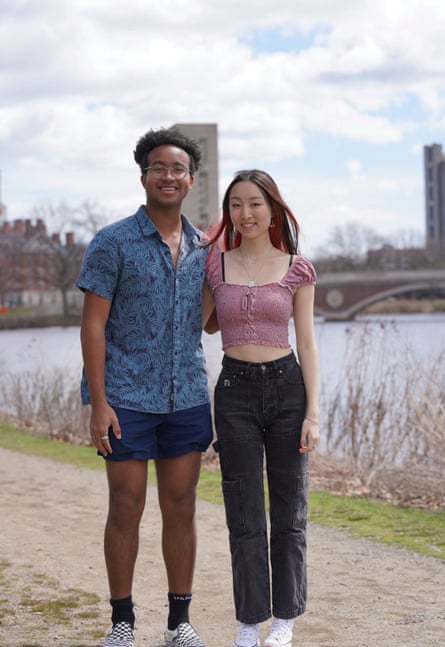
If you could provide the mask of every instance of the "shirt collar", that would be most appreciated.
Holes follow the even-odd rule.
[[[186,216],[182,213],[181,218],[182,219],[183,235],[196,247],[202,245],[202,241],[204,237],[204,234],[192,224]],[[144,205],[141,205],[135,215],[138,222],[145,236],[151,236],[156,233],[158,233],[156,228],[147,213]]]

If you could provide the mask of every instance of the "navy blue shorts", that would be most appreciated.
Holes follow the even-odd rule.
[[[146,460],[177,457],[195,451],[203,452],[207,449],[213,438],[210,404],[199,406],[171,413],[161,414],[140,412],[123,408],[113,407],[121,427],[122,438],[118,441],[110,428],[109,436],[113,452],[106,456],[106,460],[119,461],[134,459]]]

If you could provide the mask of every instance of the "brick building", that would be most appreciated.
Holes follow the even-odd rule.
[[[66,233],[62,241],[59,234],[49,235],[43,220],[39,219],[34,223],[29,219],[18,219],[11,222],[2,219],[0,226],[0,307],[38,307],[47,312],[64,312],[68,309],[81,306],[82,298],[74,283],[79,271],[84,251],[84,246],[75,244],[73,232]]]

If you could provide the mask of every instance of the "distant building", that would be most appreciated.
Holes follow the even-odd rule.
[[[433,255],[443,257],[445,256],[445,157],[442,151],[442,146],[438,144],[433,144],[424,148],[425,203],[426,231],[426,246]]]
[[[45,222],[38,218],[35,224],[29,219],[17,219],[12,222],[4,221],[0,223],[0,307],[43,307],[46,313],[60,312],[65,300],[67,307],[80,307],[83,297],[74,285],[84,253],[84,246],[75,244],[73,232],[67,232],[62,243],[59,234],[48,235]]]
[[[0,173],[0,228],[5,221],[6,221],[7,213],[7,209],[6,205],[2,203],[2,181],[1,170]]]
[[[209,224],[217,220],[219,203],[218,192],[218,157],[217,124],[175,124],[185,135],[197,141],[202,151],[202,158],[199,171],[196,175],[192,189],[185,199],[183,211],[196,227],[205,230]]]

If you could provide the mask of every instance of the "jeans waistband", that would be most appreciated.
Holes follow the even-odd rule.
[[[239,374],[241,373],[250,374],[277,374],[296,363],[296,358],[294,353],[292,350],[289,354],[276,360],[256,363],[239,360],[224,355],[222,361],[223,368]]]

